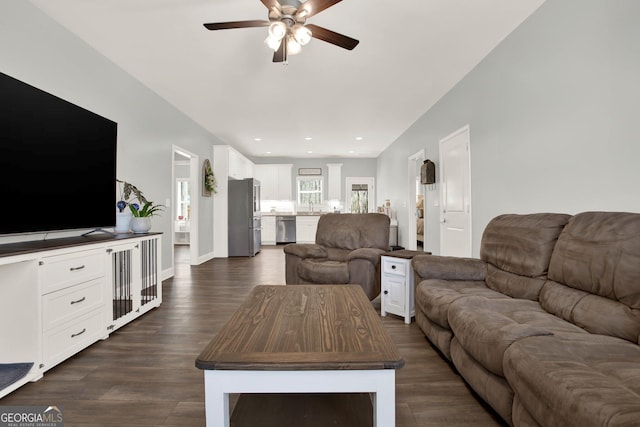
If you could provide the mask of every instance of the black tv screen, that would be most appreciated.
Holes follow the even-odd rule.
[[[113,227],[115,223],[117,123],[0,72],[0,221],[0,234],[8,234]]]

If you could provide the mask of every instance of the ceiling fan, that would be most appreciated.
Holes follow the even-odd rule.
[[[274,50],[273,62],[287,63],[287,55],[294,55],[300,52],[302,47],[313,38],[321,40],[348,50],[353,50],[360,41],[313,24],[305,24],[308,18],[340,2],[342,0],[259,0],[269,9],[268,20],[253,20],[202,24],[209,30],[217,30],[256,27],[269,27],[269,35],[265,41],[269,47]]]

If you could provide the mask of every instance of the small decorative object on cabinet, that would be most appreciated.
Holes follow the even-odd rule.
[[[117,180],[121,188],[121,198],[116,205],[120,213],[123,213],[128,205],[131,216],[132,215],[130,227],[134,233],[147,233],[151,228],[151,222],[150,217],[157,215],[164,209],[164,206],[148,200],[138,188],[132,184],[121,180]],[[128,232],[129,226],[126,226],[126,231],[124,231],[125,225],[121,224],[116,226],[115,232]],[[143,205],[141,209],[139,202]]]
[[[151,228],[151,217],[133,217],[131,221],[131,230],[135,233],[148,233]]]
[[[116,225],[114,229],[114,233],[130,233],[132,214],[129,212],[123,212],[121,211],[116,213]]]
[[[410,324],[412,316],[415,316],[414,289],[414,273],[410,263],[414,255],[429,255],[429,252],[424,252],[408,250],[400,250],[385,253],[381,258],[381,315],[384,317],[388,313],[394,314],[403,317],[406,324]]]

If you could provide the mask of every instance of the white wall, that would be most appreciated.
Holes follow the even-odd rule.
[[[1,0],[0,5],[0,71],[117,122],[118,132],[117,174],[119,178],[132,182],[151,200],[164,204],[171,197],[172,143],[199,155],[201,159],[211,158],[213,144],[221,142],[158,96],[48,17],[26,0]],[[202,221],[199,254],[211,253],[213,248],[212,207],[210,199],[200,204],[199,214]],[[171,269],[171,214],[153,218],[153,231],[164,232],[162,252],[162,270]],[[78,194],[78,203],[82,202],[83,195]],[[52,185],[71,185],[71,183],[57,183]],[[38,236],[22,236],[27,240]]]
[[[547,0],[534,14],[510,35],[453,89],[428,111],[378,158],[378,199],[390,198],[398,209],[400,244],[406,246],[407,212],[402,207],[406,199],[406,171],[408,156],[425,147],[426,157],[436,162],[438,172],[438,141],[464,125],[470,125],[473,220],[473,254],[478,257],[481,235],[487,223],[495,216],[504,213],[557,212],[575,213],[591,210],[640,212],[640,202],[637,186],[640,181],[640,141],[638,137],[637,117],[640,110],[640,26],[637,22],[640,12],[640,2],[633,0]],[[441,190],[437,184],[434,191],[427,191],[426,230],[426,249],[438,254],[439,250],[439,208],[433,205]]]

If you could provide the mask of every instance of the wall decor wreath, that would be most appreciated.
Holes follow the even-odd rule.
[[[202,195],[205,197],[211,197],[212,193],[215,194],[217,193],[217,182],[212,168],[209,160],[205,159],[203,163],[203,187]]]

